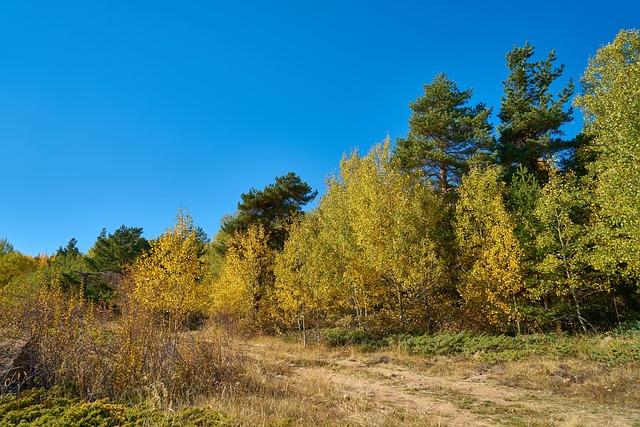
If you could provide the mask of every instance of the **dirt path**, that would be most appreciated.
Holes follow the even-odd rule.
[[[247,343],[245,349],[250,358],[284,364],[289,367],[290,375],[296,377],[302,385],[305,377],[324,378],[343,394],[343,399],[364,399],[373,410],[385,414],[393,411],[402,410],[426,415],[434,421],[434,425],[455,426],[478,426],[501,425],[530,426],[597,426],[640,427],[640,411],[624,408],[599,405],[539,392],[503,386],[481,372],[468,372],[464,374],[434,374],[418,366],[405,364],[402,360],[386,355],[346,354],[340,351],[320,351],[297,349],[293,346],[285,347],[268,339]]]

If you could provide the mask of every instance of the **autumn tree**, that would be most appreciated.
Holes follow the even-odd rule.
[[[269,237],[269,243],[271,247],[278,250],[282,249],[287,236],[287,228],[292,218],[301,213],[304,206],[316,197],[318,191],[313,191],[309,185],[301,180],[295,173],[291,172],[284,176],[276,177],[275,183],[267,185],[263,190],[252,189],[247,193],[241,195],[242,200],[238,205],[238,209],[235,214],[224,218],[221,225],[222,229],[227,235],[231,235],[235,232],[244,232],[252,226],[262,226]]]
[[[506,170],[506,176],[511,177],[521,165],[545,182],[545,161],[551,158],[554,153],[571,147],[571,141],[564,141],[560,138],[564,135],[561,127],[572,120],[572,109],[568,104],[573,93],[574,86],[571,80],[556,94],[551,93],[551,85],[562,76],[564,65],[554,67],[556,56],[553,50],[545,59],[534,62],[530,59],[535,55],[535,47],[527,42],[523,47],[514,47],[506,56],[509,75],[503,83],[504,94],[502,98],[498,117],[502,123],[498,126],[498,154],[500,162]]]
[[[270,322],[271,298],[274,280],[273,271],[273,266],[275,251],[269,247],[269,237],[262,225],[254,225],[243,231],[235,231],[227,241],[228,248],[218,278],[212,282],[211,300],[214,312],[221,316],[231,316],[250,325],[267,328],[274,325]]]
[[[588,149],[596,159],[587,167],[594,184],[593,201],[593,214],[591,232],[595,245],[590,262],[593,267],[619,282],[631,281],[637,284],[640,274],[640,30],[620,31],[611,44],[602,47],[590,61],[582,80],[583,94],[576,98],[575,105],[581,108],[585,116],[585,134],[591,138]]]
[[[393,167],[389,140],[376,146],[363,158],[356,151],[341,161],[339,176],[329,179],[327,192],[314,212],[294,230],[284,249],[278,271],[277,282],[282,299],[299,313],[318,311],[324,298],[326,306],[331,306],[336,316],[340,311],[357,325],[388,330],[428,329],[433,303],[432,298],[442,280],[444,268],[434,236],[442,214],[440,198],[416,178]]]
[[[36,295],[38,291],[38,273],[44,262],[42,258],[35,258],[25,255],[14,249],[12,245],[5,239],[0,239],[0,322],[6,321],[6,326],[15,319],[9,319],[14,311],[11,309],[20,306],[24,307],[26,301],[28,301]]]
[[[455,212],[455,227],[456,239],[460,254],[460,266],[462,270],[459,291],[469,308],[478,312],[482,319],[490,325],[502,329],[519,324],[520,316],[517,305],[517,297],[523,287],[521,272],[521,262],[522,252],[514,232],[515,225],[505,206],[504,197],[504,184],[500,178],[502,173],[498,167],[493,166],[485,168],[473,168],[470,173],[463,178],[458,190],[459,196]]]
[[[166,315],[176,326],[190,314],[206,311],[207,291],[206,286],[202,282],[202,271],[200,257],[203,243],[198,236],[198,229],[194,226],[192,218],[186,211],[178,210],[175,224],[164,232],[157,240],[150,242],[150,249],[141,256],[134,264],[132,274],[134,285],[132,296],[136,302],[156,313]]]
[[[313,211],[294,222],[284,248],[276,257],[274,273],[276,277],[275,288],[277,301],[285,323],[294,323],[304,331],[306,327],[313,327],[338,324],[345,326],[356,324],[361,326],[366,314],[363,292],[359,279],[355,279],[352,271],[354,263],[361,259],[352,221],[350,221],[349,206],[346,202],[345,188],[337,184],[337,178],[333,176],[327,180],[328,190]]]
[[[441,224],[444,210],[439,198],[426,186],[419,182],[414,176],[397,170],[393,165],[389,140],[376,146],[364,157],[353,156],[340,164],[356,240],[361,252],[363,270],[373,272],[378,276],[372,284],[382,287],[372,293],[374,311],[388,324],[384,326],[407,330],[417,326],[430,328],[433,297],[444,278],[444,269],[436,240],[436,232]]]
[[[528,290],[532,296],[549,295],[563,299],[568,297],[574,321],[583,331],[587,333],[587,322],[583,314],[584,299],[595,292],[606,290],[606,284],[593,279],[587,274],[588,270],[587,256],[589,244],[586,231],[587,227],[583,220],[587,200],[580,184],[572,173],[564,175],[551,164],[549,171],[549,181],[544,187],[535,205],[534,214],[537,220],[536,246],[541,255],[541,260],[536,266],[539,280],[537,286],[531,286]]]
[[[335,269],[337,265],[330,256],[328,245],[323,240],[323,231],[318,209],[292,223],[289,232],[289,236],[282,251],[277,254],[274,263],[274,272],[275,278],[274,295],[280,310],[282,323],[286,325],[294,325],[302,332],[305,345],[307,341],[306,331],[311,328],[317,328],[323,326],[331,310],[330,305],[335,310],[339,304],[332,304],[337,295],[331,292],[330,277],[335,278],[335,274],[329,275],[326,268],[330,262]]]
[[[438,74],[431,83],[424,86],[424,95],[410,103],[412,114],[409,121],[409,132],[406,138],[398,139],[395,154],[405,168],[422,170],[441,192],[446,194],[452,186],[458,183],[462,174],[468,171],[470,162],[479,157],[487,157],[493,146],[492,125],[488,122],[491,110],[481,103],[474,106],[468,105],[473,93],[472,89],[461,91],[457,85],[444,74]]]
[[[13,282],[21,276],[25,274],[36,270],[38,266],[36,261],[31,257],[25,255],[14,249],[7,239],[0,239],[0,290]]]

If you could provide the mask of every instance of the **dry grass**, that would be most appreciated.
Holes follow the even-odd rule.
[[[213,327],[187,332],[153,313],[124,299],[120,300],[119,314],[103,310],[81,299],[54,289],[43,289],[14,313],[13,334],[25,336],[34,347],[30,355],[29,375],[35,379],[24,386],[60,387],[85,400],[93,400],[107,397],[117,401],[144,402],[155,408],[168,409],[191,403],[202,397],[211,395],[234,381],[241,369],[242,358],[225,334]]]
[[[247,356],[245,373],[236,388],[203,403],[215,410],[234,415],[244,425],[312,425],[385,426],[486,425],[547,426],[636,425],[631,420],[638,415],[638,377],[640,372],[634,364],[611,367],[595,362],[567,358],[562,360],[533,356],[523,361],[488,363],[480,357],[448,356],[425,357],[406,354],[397,349],[363,353],[351,347],[333,349],[317,346],[304,349],[301,345],[272,338],[259,338],[246,341],[242,348]],[[389,393],[396,393],[399,399],[389,402]]]
[[[622,405],[632,408],[640,409],[640,362],[634,362],[616,366],[609,366],[605,364],[581,359],[550,360],[538,357],[524,361],[501,363],[488,369],[489,375],[497,380],[502,384],[523,389],[546,391],[554,395],[584,400],[607,405]]]
[[[303,347],[301,343],[266,337],[240,340],[236,330],[209,325],[194,332],[173,328],[156,315],[121,300],[118,316],[68,296],[46,291],[24,306],[6,330],[12,337],[31,338],[37,343],[36,368],[40,384],[68,387],[75,394],[87,400],[106,397],[122,402],[142,402],[148,406],[170,412],[192,407],[206,407],[231,417],[238,426],[421,426],[497,424],[501,425],[562,426],[595,425],[592,420],[601,416],[619,425],[635,425],[624,421],[640,413],[640,360],[613,365],[584,358],[532,355],[513,361],[488,362],[482,354],[421,356],[408,354],[399,346],[375,352],[362,352],[353,347],[328,348],[321,345]],[[534,397],[530,403],[526,397],[529,392]],[[491,398],[484,393],[495,392]],[[616,344],[615,338],[606,344]]]
[[[244,374],[237,386],[203,403],[215,410],[234,415],[243,425],[254,426],[286,425],[309,426],[439,426],[438,420],[407,410],[381,407],[378,402],[365,395],[355,395],[330,379],[324,367],[337,358],[351,357],[354,353],[332,351],[319,347],[303,349],[300,345],[273,339],[252,339],[252,348],[246,360]],[[268,354],[255,352],[264,342],[268,342]]]

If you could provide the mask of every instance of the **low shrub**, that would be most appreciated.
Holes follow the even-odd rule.
[[[338,328],[328,328],[321,331],[322,342],[329,347],[337,347],[350,345],[355,346],[364,351],[371,351],[388,346],[389,342],[388,340],[376,334],[366,331],[361,328],[354,329]]]
[[[550,358],[572,358],[588,360],[610,364],[622,364],[640,360],[640,335],[634,337],[590,336],[584,335],[544,334],[511,336],[478,334],[467,332],[454,332],[406,337],[399,342],[399,348],[411,354],[419,354],[427,356],[436,355],[452,355],[459,354],[468,356],[477,355],[484,361],[493,362],[521,360],[532,355],[543,355]]]
[[[507,350],[511,350],[515,348],[515,343],[512,337],[501,335],[496,335],[476,334],[469,332],[450,332],[431,335],[414,336],[406,338],[400,342],[400,348],[412,354],[433,355],[446,355],[459,354],[472,355],[478,352],[499,352]]]
[[[616,330],[616,333],[622,336],[640,336],[640,320],[633,320],[622,323]]]
[[[46,391],[42,389],[32,389],[18,395],[8,394],[0,397],[0,427],[5,427],[21,425],[58,427],[69,426],[128,427],[152,426],[167,427],[171,426],[180,427],[222,427],[238,425],[234,419],[223,414],[202,408],[185,410],[169,415],[144,405],[127,406],[122,404],[113,403],[108,399],[86,402],[76,398],[59,397],[54,391]]]
[[[410,354],[417,354],[425,356],[452,355],[475,356],[486,362],[517,361],[536,354],[556,359],[571,358],[590,360],[610,364],[622,364],[640,360],[640,334],[627,334],[623,336],[597,335],[536,334],[511,336],[505,335],[492,335],[465,331],[418,335],[390,335],[385,337],[360,329],[333,328],[321,330],[322,342],[329,347],[353,346],[363,351],[371,351],[393,346]]]

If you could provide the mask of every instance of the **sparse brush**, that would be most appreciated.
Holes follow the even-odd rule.
[[[547,391],[563,399],[576,397],[604,404],[622,404],[635,409],[640,401],[638,358],[640,335],[604,336],[531,335],[525,336],[495,336],[465,332],[428,335],[380,337],[361,330],[323,330],[324,341],[306,347],[301,343],[261,336],[238,344],[220,327],[209,323],[196,330],[189,330],[181,319],[163,315],[127,298],[125,285],[117,302],[117,311],[105,310],[56,288],[38,290],[7,325],[25,340],[29,337],[32,346],[34,385],[53,387],[57,401],[38,397],[49,406],[40,408],[33,399],[24,401],[29,413],[37,409],[52,415],[56,401],[64,407],[68,417],[91,412],[101,422],[131,409],[133,418],[143,413],[150,417],[146,425],[287,425],[306,426],[329,425],[362,426],[439,425],[435,418],[397,405],[381,408],[379,398],[351,388],[351,382],[335,383],[333,374],[361,375],[360,370],[380,365],[383,371],[390,365],[398,364],[427,376],[467,377],[470,372],[519,389]],[[372,379],[394,384],[399,376]],[[387,348],[387,353],[361,353],[375,348]],[[481,403],[471,405],[479,412]],[[17,405],[7,397],[3,402]]]
[[[31,383],[22,385],[62,386],[83,399],[107,398],[137,402],[146,401],[155,407],[164,409],[178,407],[214,393],[220,388],[233,381],[241,368],[241,357],[228,338],[215,327],[204,327],[197,331],[189,331],[180,327],[180,323],[167,323],[155,313],[123,297],[118,304],[119,316],[110,311],[98,311],[94,305],[54,287],[41,289],[22,311],[19,325],[32,344],[30,368]]]

